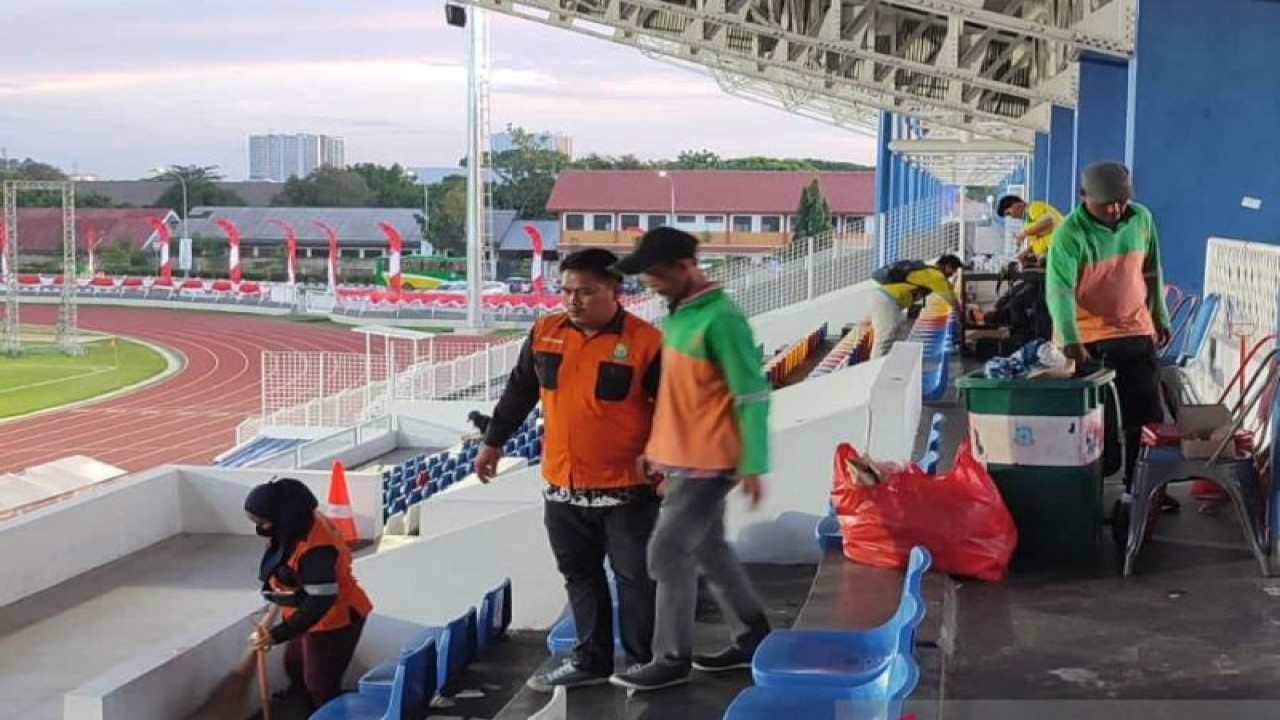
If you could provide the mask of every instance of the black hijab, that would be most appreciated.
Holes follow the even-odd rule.
[[[247,512],[271,522],[271,530],[264,535],[272,539],[261,561],[259,577],[265,583],[273,572],[291,556],[297,544],[305,538],[311,530],[318,501],[306,485],[295,479],[283,478],[257,486],[246,497],[244,508]]]

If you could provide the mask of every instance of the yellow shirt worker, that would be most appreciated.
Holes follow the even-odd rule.
[[[1028,203],[1016,195],[1008,195],[1001,198],[997,205],[996,215],[1002,218],[1009,217],[1023,221],[1023,228],[1014,237],[1020,243],[1026,240],[1026,246],[1019,254],[1019,259],[1029,260],[1033,257],[1042,261],[1046,257],[1052,243],[1053,231],[1063,220],[1063,214],[1049,203],[1042,201],[1033,201]]]

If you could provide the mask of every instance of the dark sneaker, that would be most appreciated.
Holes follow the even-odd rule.
[[[695,655],[692,664],[693,668],[703,672],[713,673],[744,669],[750,669],[752,665],[753,653],[734,647],[730,647],[718,653],[709,655]]]
[[[644,666],[630,668],[626,672],[614,674],[609,680],[611,684],[633,691],[652,691],[684,684],[689,681],[689,668],[662,664],[651,663]]]
[[[598,672],[580,668],[576,666],[570,661],[565,661],[562,665],[547,672],[536,674],[527,681],[527,687],[537,692],[550,693],[557,687],[571,688],[605,684],[609,681],[609,674],[605,672]]]

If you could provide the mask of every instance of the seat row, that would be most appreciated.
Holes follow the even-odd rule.
[[[948,389],[950,378],[950,362],[956,333],[958,329],[958,318],[953,308],[940,298],[930,296],[909,333],[908,341],[920,343],[924,346],[922,376],[922,397],[925,402],[935,402],[941,399]]]
[[[764,374],[774,388],[780,387],[791,373],[808,361],[819,348],[826,342],[828,331],[828,325],[824,322],[821,326],[801,339],[784,348],[772,357],[765,363]]]
[[[508,580],[483,595],[479,611],[474,607],[442,626],[429,626],[406,639],[397,658],[376,665],[361,677],[357,692],[345,694],[331,701],[311,715],[312,720],[420,720],[427,717],[433,700],[451,689],[458,679],[479,653],[505,637],[511,623],[512,584]]]
[[[867,630],[781,630],[772,632],[755,651],[752,662],[753,686],[742,691],[727,708],[723,720],[773,720],[790,717],[814,720],[895,720],[902,716],[901,707],[917,686],[920,672],[914,656],[915,634],[927,611],[922,589],[924,576],[931,562],[930,553],[921,546],[911,550],[898,609],[883,625]]]
[[[874,340],[874,333],[869,323],[864,321],[848,328],[843,336],[811,372],[808,377],[810,379],[826,375],[845,367],[863,362],[870,358]]]

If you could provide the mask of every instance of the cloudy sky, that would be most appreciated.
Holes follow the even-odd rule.
[[[0,144],[10,157],[31,157],[106,178],[134,178],[164,163],[218,165],[233,179],[247,175],[247,135],[268,132],[316,132],[346,137],[348,161],[451,166],[465,151],[465,31],[445,26],[441,0],[4,0],[0,4]],[[491,127],[499,129],[507,124],[566,132],[574,138],[575,153],[636,154],[646,158],[669,157],[684,149],[708,149],[724,155],[808,156],[871,163],[874,151],[871,139],[722,93],[711,78],[647,58],[635,50],[510,17],[492,16]]]

